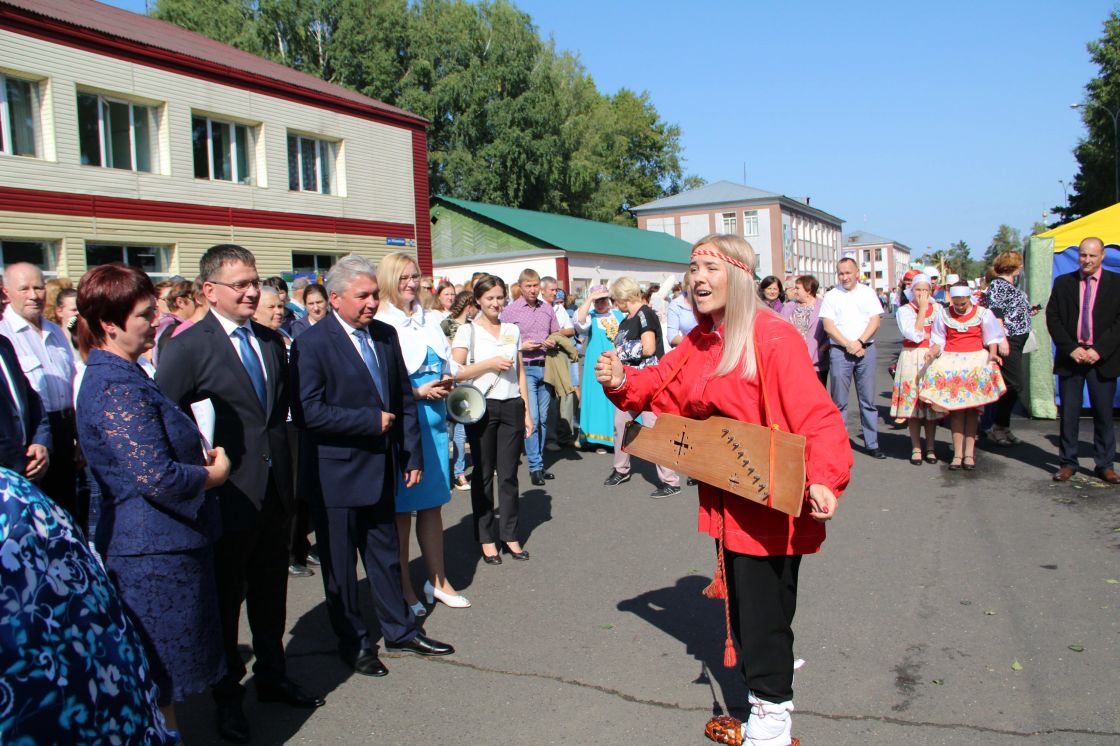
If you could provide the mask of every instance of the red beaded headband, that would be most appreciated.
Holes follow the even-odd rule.
[[[712,249],[697,247],[692,252],[692,258],[699,256],[710,256],[737,267],[745,271],[750,271],[744,263],[739,260]]]

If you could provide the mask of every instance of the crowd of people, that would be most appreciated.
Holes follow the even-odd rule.
[[[288,675],[283,642],[288,578],[320,575],[340,658],[359,675],[387,676],[378,648],[429,656],[451,655],[455,647],[428,636],[420,623],[436,601],[456,610],[472,605],[447,577],[442,511],[455,489],[469,490],[475,541],[484,564],[531,560],[518,524],[522,456],[533,486],[548,487],[545,452],[574,447],[614,455],[606,488],[631,479],[631,457],[621,446],[624,427],[635,418],[648,428],[661,413],[703,419],[716,414],[806,437],[806,510],[795,518],[700,482],[700,530],[717,540],[717,569],[709,594],[726,600],[726,665],[741,659],[752,710],[747,722],[713,718],[707,734],[722,743],[791,744],[793,658],[791,629],[801,555],[818,552],[853,465],[845,415],[854,382],[866,454],[880,460],[875,378],[882,303],[850,258],[839,261],[830,290],[814,275],[756,280],[754,250],[740,237],[711,234],[694,244],[685,276],[647,287],[626,276],[571,299],[557,280],[526,268],[513,284],[482,272],[461,286],[423,276],[415,256],[394,252],[375,265],[359,255],[340,258],[321,283],[259,278],[253,253],[230,243],[206,251],[196,279],[154,283],[140,270],[116,263],[94,267],[73,287],[51,289],[33,264],[4,267],[0,335],[0,484],[20,521],[50,505],[51,528],[60,538],[33,551],[64,550],[99,573],[97,559],[74,555],[75,538],[88,534],[104,568],[99,613],[125,615],[120,640],[140,646],[132,664],[135,728],[173,740],[176,702],[209,689],[222,739],[245,744],[253,735],[242,706],[247,671],[237,646],[243,605],[252,637],[255,694],[261,701],[313,709],[325,703]],[[937,423],[947,418],[953,447],[948,470],[973,471],[979,430],[1000,446],[1016,444],[1009,418],[1024,385],[1022,360],[1030,352],[1032,305],[1017,284],[1023,257],[1010,251],[997,257],[983,287],[954,282],[939,303],[934,278],[913,269],[891,304],[903,343],[895,368],[889,417],[910,431],[910,464],[937,463]],[[1091,237],[1080,244],[1080,270],[1058,278],[1046,310],[1062,401],[1060,482],[1077,471],[1077,420],[1086,386],[1094,415],[1095,474],[1116,485],[1112,407],[1120,358],[1120,279],[1102,268],[1104,244]],[[470,382],[486,403],[469,424],[448,419],[447,397]],[[53,717],[7,724],[30,733],[50,726],[53,740],[80,742],[82,725]],[[368,625],[359,607],[356,562],[360,557],[372,594],[378,626]],[[680,493],[681,476],[657,463],[655,499]],[[427,572],[421,585],[408,572],[413,531]],[[50,583],[28,572],[23,583]]]

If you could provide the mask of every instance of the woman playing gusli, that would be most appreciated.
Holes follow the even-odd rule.
[[[909,288],[905,290],[906,304],[900,306],[896,312],[896,322],[903,338],[903,349],[897,361],[891,400],[891,415],[895,420],[908,422],[912,450],[910,460],[911,465],[921,465],[923,461],[921,435],[924,424],[926,446],[924,461],[933,464],[938,463],[935,448],[937,423],[943,416],[918,398],[918,382],[932,360],[940,353],[940,347],[931,343],[931,336],[934,320],[940,313],[940,306],[932,298],[932,282],[926,274],[919,274],[913,277]]]
[[[717,540],[717,572],[707,594],[726,599],[728,637],[725,643],[725,666],[736,664],[736,643],[749,696],[751,716],[744,724],[731,717],[712,718],[706,730],[710,739],[729,744],[790,746],[793,703],[793,619],[801,555],[818,552],[825,537],[824,523],[836,515],[837,497],[848,483],[853,456],[843,421],[824,388],[818,384],[805,344],[795,328],[774,314],[765,313],[751,274],[755,259],[751,246],[739,236],[708,235],[693,246],[690,265],[692,305],[699,325],[657,365],[640,369],[624,367],[613,350],[603,353],[596,364],[596,376],[616,405],[626,411],[651,411],[701,419],[719,415],[750,423],[772,425],[806,437],[806,505],[797,519],[701,482],[699,529]]]
[[[975,470],[975,441],[980,410],[984,405],[998,400],[1006,390],[1000,369],[1001,360],[997,348],[1005,337],[999,321],[988,309],[973,304],[967,284],[960,282],[950,288],[950,307],[945,311],[935,315],[931,331],[931,347],[935,345],[942,350],[920,378],[918,398],[940,413],[949,412],[954,454],[949,470]]]

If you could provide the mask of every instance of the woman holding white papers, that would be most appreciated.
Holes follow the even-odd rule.
[[[519,501],[517,467],[525,439],[532,433],[534,425],[527,407],[528,396],[526,380],[520,358],[520,331],[515,324],[501,322],[499,317],[505,305],[506,287],[503,279],[487,274],[473,285],[473,294],[481,310],[471,324],[464,324],[458,329],[452,345],[454,359],[460,366],[456,381],[471,381],[486,397],[487,411],[479,421],[466,427],[475,466],[472,473],[471,490],[476,539],[480,542],[486,564],[501,564],[498,542],[504,543],[506,549],[515,560],[529,560],[529,553],[523,550],[517,535],[517,522]],[[493,486],[495,470],[497,471],[500,518],[494,509]]]

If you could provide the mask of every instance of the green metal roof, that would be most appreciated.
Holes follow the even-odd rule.
[[[437,196],[434,201],[471,213],[484,219],[537,239],[562,250],[578,253],[589,253],[688,264],[691,244],[668,234],[644,230],[572,217]]]

